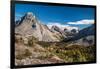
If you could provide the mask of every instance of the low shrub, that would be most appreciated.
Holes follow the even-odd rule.
[[[24,59],[32,55],[32,53],[27,49],[25,49],[25,53],[16,55],[16,57],[15,55],[16,59],[20,59],[18,60]]]

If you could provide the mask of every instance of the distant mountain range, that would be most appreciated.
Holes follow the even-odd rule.
[[[87,46],[94,45],[95,44],[95,40],[94,42],[95,38],[94,34],[95,36],[95,30],[94,32],[95,28],[94,25],[92,25],[79,31],[79,33],[78,33],[72,37],[68,39],[65,38],[64,41],[67,42],[72,41],[74,44]]]
[[[73,36],[75,37],[71,39],[76,40],[77,40],[78,45],[79,44],[83,44],[81,45],[88,46],[96,44],[95,43],[95,35],[94,37],[95,33],[95,27],[96,26],[92,25],[88,27],[79,31],[79,33],[75,36]]]
[[[83,29],[79,31],[79,29],[73,29],[69,31],[67,28],[67,27],[62,30],[61,28],[55,25],[50,28],[46,25],[42,24],[37,18],[34,14],[33,16],[33,13],[29,12],[25,14],[21,19],[21,20],[16,21],[15,26],[16,26],[15,31],[15,33],[17,33],[21,35],[26,37],[30,36],[34,36],[36,38],[40,41],[51,42],[68,41],[71,41],[69,40],[74,41],[79,41],[76,43],[81,43],[83,42],[84,44],[83,40],[84,42],[86,37],[87,40],[94,40],[94,32],[95,34],[94,29],[94,25],[92,25],[89,27]],[[94,44],[94,41],[90,41],[93,42],[90,44]]]

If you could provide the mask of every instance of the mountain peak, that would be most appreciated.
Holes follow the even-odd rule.
[[[31,12],[27,12],[24,17],[27,19],[35,19],[35,15]]]
[[[33,36],[39,40],[40,41],[52,42],[57,41],[61,41],[59,40],[61,39],[57,38],[59,36],[55,34],[50,31],[50,29],[48,29],[48,27],[40,22],[37,18],[38,17],[34,17],[36,16],[31,12],[29,12],[25,14],[22,18],[19,25],[16,26],[15,32],[20,34],[26,37],[29,36]],[[54,36],[58,36],[56,37]]]
[[[33,13],[32,12],[28,12],[25,14],[29,15],[33,15]]]

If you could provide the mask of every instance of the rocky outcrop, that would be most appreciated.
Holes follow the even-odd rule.
[[[15,33],[18,33],[24,36],[32,36],[36,37],[39,41],[43,41],[50,42],[59,41],[59,40],[56,36],[55,38],[56,35],[51,32],[47,26],[42,24],[43,23],[40,23],[39,19],[38,21],[35,15],[32,15],[34,14],[29,12],[24,16],[23,16],[19,24],[18,23],[15,29]]]

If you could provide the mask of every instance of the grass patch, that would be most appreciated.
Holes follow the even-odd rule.
[[[28,46],[32,46],[31,47],[35,45],[37,41],[37,39],[35,37],[31,36],[28,38]]]
[[[56,55],[67,62],[84,62],[91,61],[95,61],[95,55],[94,57],[95,53],[95,46],[91,46],[87,47],[76,45],[72,45],[74,46],[68,46],[70,47],[64,46],[66,47],[62,46],[64,47],[60,46],[55,46],[47,47],[46,49],[52,53]]]

